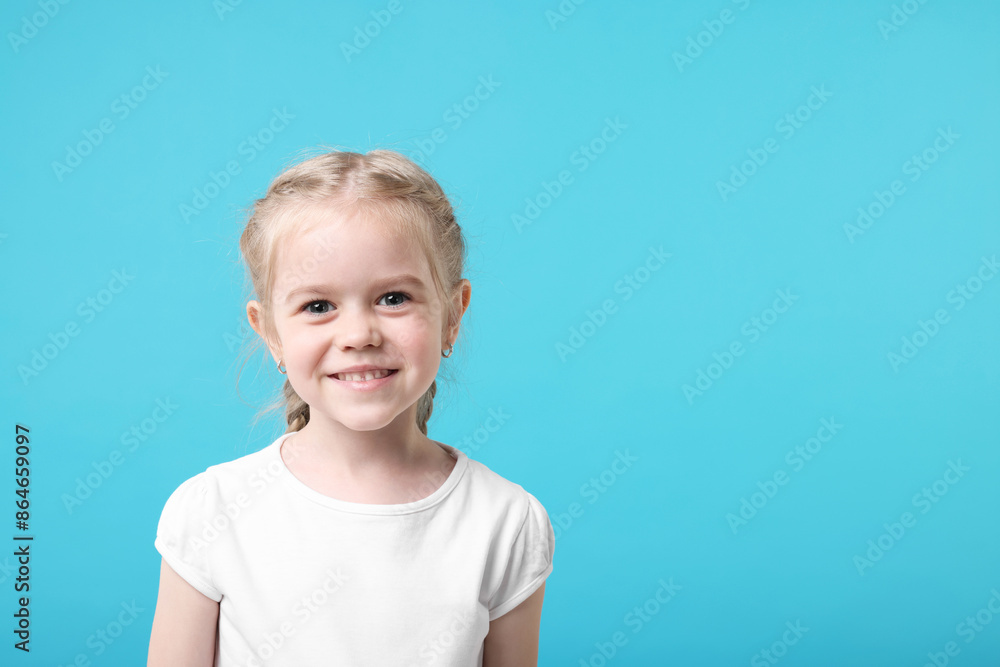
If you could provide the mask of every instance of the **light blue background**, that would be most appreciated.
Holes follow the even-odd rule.
[[[796,621],[809,630],[779,660],[783,665],[921,665],[955,641],[954,666],[995,665],[1000,657],[1000,616],[967,639],[957,626],[986,607],[1000,579],[997,329],[1000,280],[987,280],[961,310],[947,296],[999,252],[998,84],[1000,9],[995,2],[909,2],[913,15],[889,34],[893,2],[586,2],[555,24],[559,3],[408,3],[350,60],[341,50],[388,2],[242,3],[223,13],[207,0],[146,6],[123,2],[51,4],[59,10],[34,32],[25,26],[45,2],[9,2],[3,11],[4,222],[0,225],[4,291],[3,425],[0,541],[14,534],[13,434],[15,422],[32,429],[32,640],[30,657],[12,649],[13,559],[0,560],[3,664],[65,665],[82,655],[94,665],[144,665],[157,588],[156,520],[172,489],[207,466],[258,450],[284,430],[275,418],[253,427],[253,414],[281,379],[262,355],[253,356],[237,386],[245,321],[237,241],[244,209],[299,150],[321,144],[416,153],[443,127],[421,160],[454,199],[470,245],[471,308],[430,424],[430,437],[456,445],[537,496],[558,528],[555,568],[547,584],[540,645],[541,665],[604,664],[600,646],[624,638],[607,664],[755,665]],[[845,227],[897,179],[907,188],[868,230],[849,241]],[[770,137],[779,148],[725,201],[716,186]],[[125,461],[71,512],[63,498],[117,449]],[[888,359],[940,308],[949,318],[909,362],[894,368]],[[108,117],[115,129],[60,180],[52,166]],[[120,435],[152,416],[158,398],[179,406],[134,452],[122,446]],[[861,573],[855,560],[908,510],[917,522]],[[241,171],[187,222],[179,211],[233,159]],[[785,454],[815,436],[824,417],[844,427],[797,471]],[[779,289],[799,298],[753,343],[742,327],[772,304]],[[916,182],[903,169],[949,127],[959,137]],[[778,471],[788,479],[744,526],[726,520]],[[574,180],[519,231],[512,220],[566,169]],[[629,299],[615,284],[644,266],[651,245],[672,255]],[[951,460],[969,468],[925,514],[913,498],[942,477]],[[251,161],[240,144],[267,126],[275,108],[295,116]],[[775,123],[806,103],[815,85],[831,95],[790,138]],[[143,82],[147,66],[167,74],[124,119],[111,105]],[[36,376],[19,373],[71,321],[80,329]],[[583,172],[577,151],[599,137],[608,118],[627,126]],[[90,320],[78,306],[105,290],[117,269],[135,278]],[[615,311],[563,359],[558,348],[609,298]],[[500,83],[457,128],[447,111],[475,93],[481,76]],[[727,8],[731,21],[683,68],[674,60]],[[143,610],[111,645],[94,639],[132,601]],[[681,588],[640,625],[629,614],[655,597],[662,579]],[[511,415],[502,428],[475,443],[491,408]],[[735,340],[744,350],[723,373],[708,367]],[[710,388],[687,400],[699,370],[717,375]],[[638,460],[612,471],[618,452]]]

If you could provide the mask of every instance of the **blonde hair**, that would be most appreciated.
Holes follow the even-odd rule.
[[[247,270],[250,290],[261,304],[263,331],[271,341],[276,338],[273,316],[272,292],[279,246],[283,240],[306,228],[309,216],[296,215],[308,209],[349,209],[360,213],[358,219],[373,226],[374,232],[403,234],[418,242],[428,260],[435,288],[444,305],[448,326],[457,322],[460,315],[452,297],[465,272],[466,245],[451,204],[439,184],[424,170],[404,155],[390,150],[372,150],[365,154],[333,150],[290,165],[272,181],[263,197],[255,201],[247,213],[247,220],[239,241],[240,250]],[[302,429],[309,421],[309,407],[297,394],[286,377],[282,396],[265,410],[264,414],[285,407],[286,433]],[[418,402],[416,420],[418,428],[426,435],[437,384],[436,379]],[[264,340],[255,336],[250,353],[263,346]]]

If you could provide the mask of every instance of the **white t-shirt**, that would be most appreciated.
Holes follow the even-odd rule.
[[[481,667],[483,643],[490,621],[504,615],[538,589],[553,569],[554,532],[545,509],[534,496],[453,447],[439,443],[456,461],[453,471],[435,492],[412,503],[386,505],[346,502],[326,496],[305,485],[289,471],[279,453],[288,432],[258,452],[212,467],[182,483],[167,500],[158,525],[155,546],[169,565],[198,591],[220,603],[216,667],[345,665],[350,666],[404,667],[429,665]]]

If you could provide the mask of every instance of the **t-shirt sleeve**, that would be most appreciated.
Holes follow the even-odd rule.
[[[488,619],[492,621],[513,609],[538,589],[552,571],[555,542],[554,532],[546,511],[539,501],[526,491],[528,502],[527,514],[511,548],[502,581],[491,599]]]
[[[171,495],[166,502],[159,519],[154,546],[170,567],[199,592],[213,600],[220,601],[223,596],[213,583],[208,553],[212,534],[207,518],[211,509],[210,496],[204,472],[183,482]]]

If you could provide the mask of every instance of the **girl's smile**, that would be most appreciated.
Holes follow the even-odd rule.
[[[374,391],[386,385],[398,371],[394,369],[384,369],[368,366],[352,367],[350,372],[341,372],[328,376],[350,389],[357,391]]]

